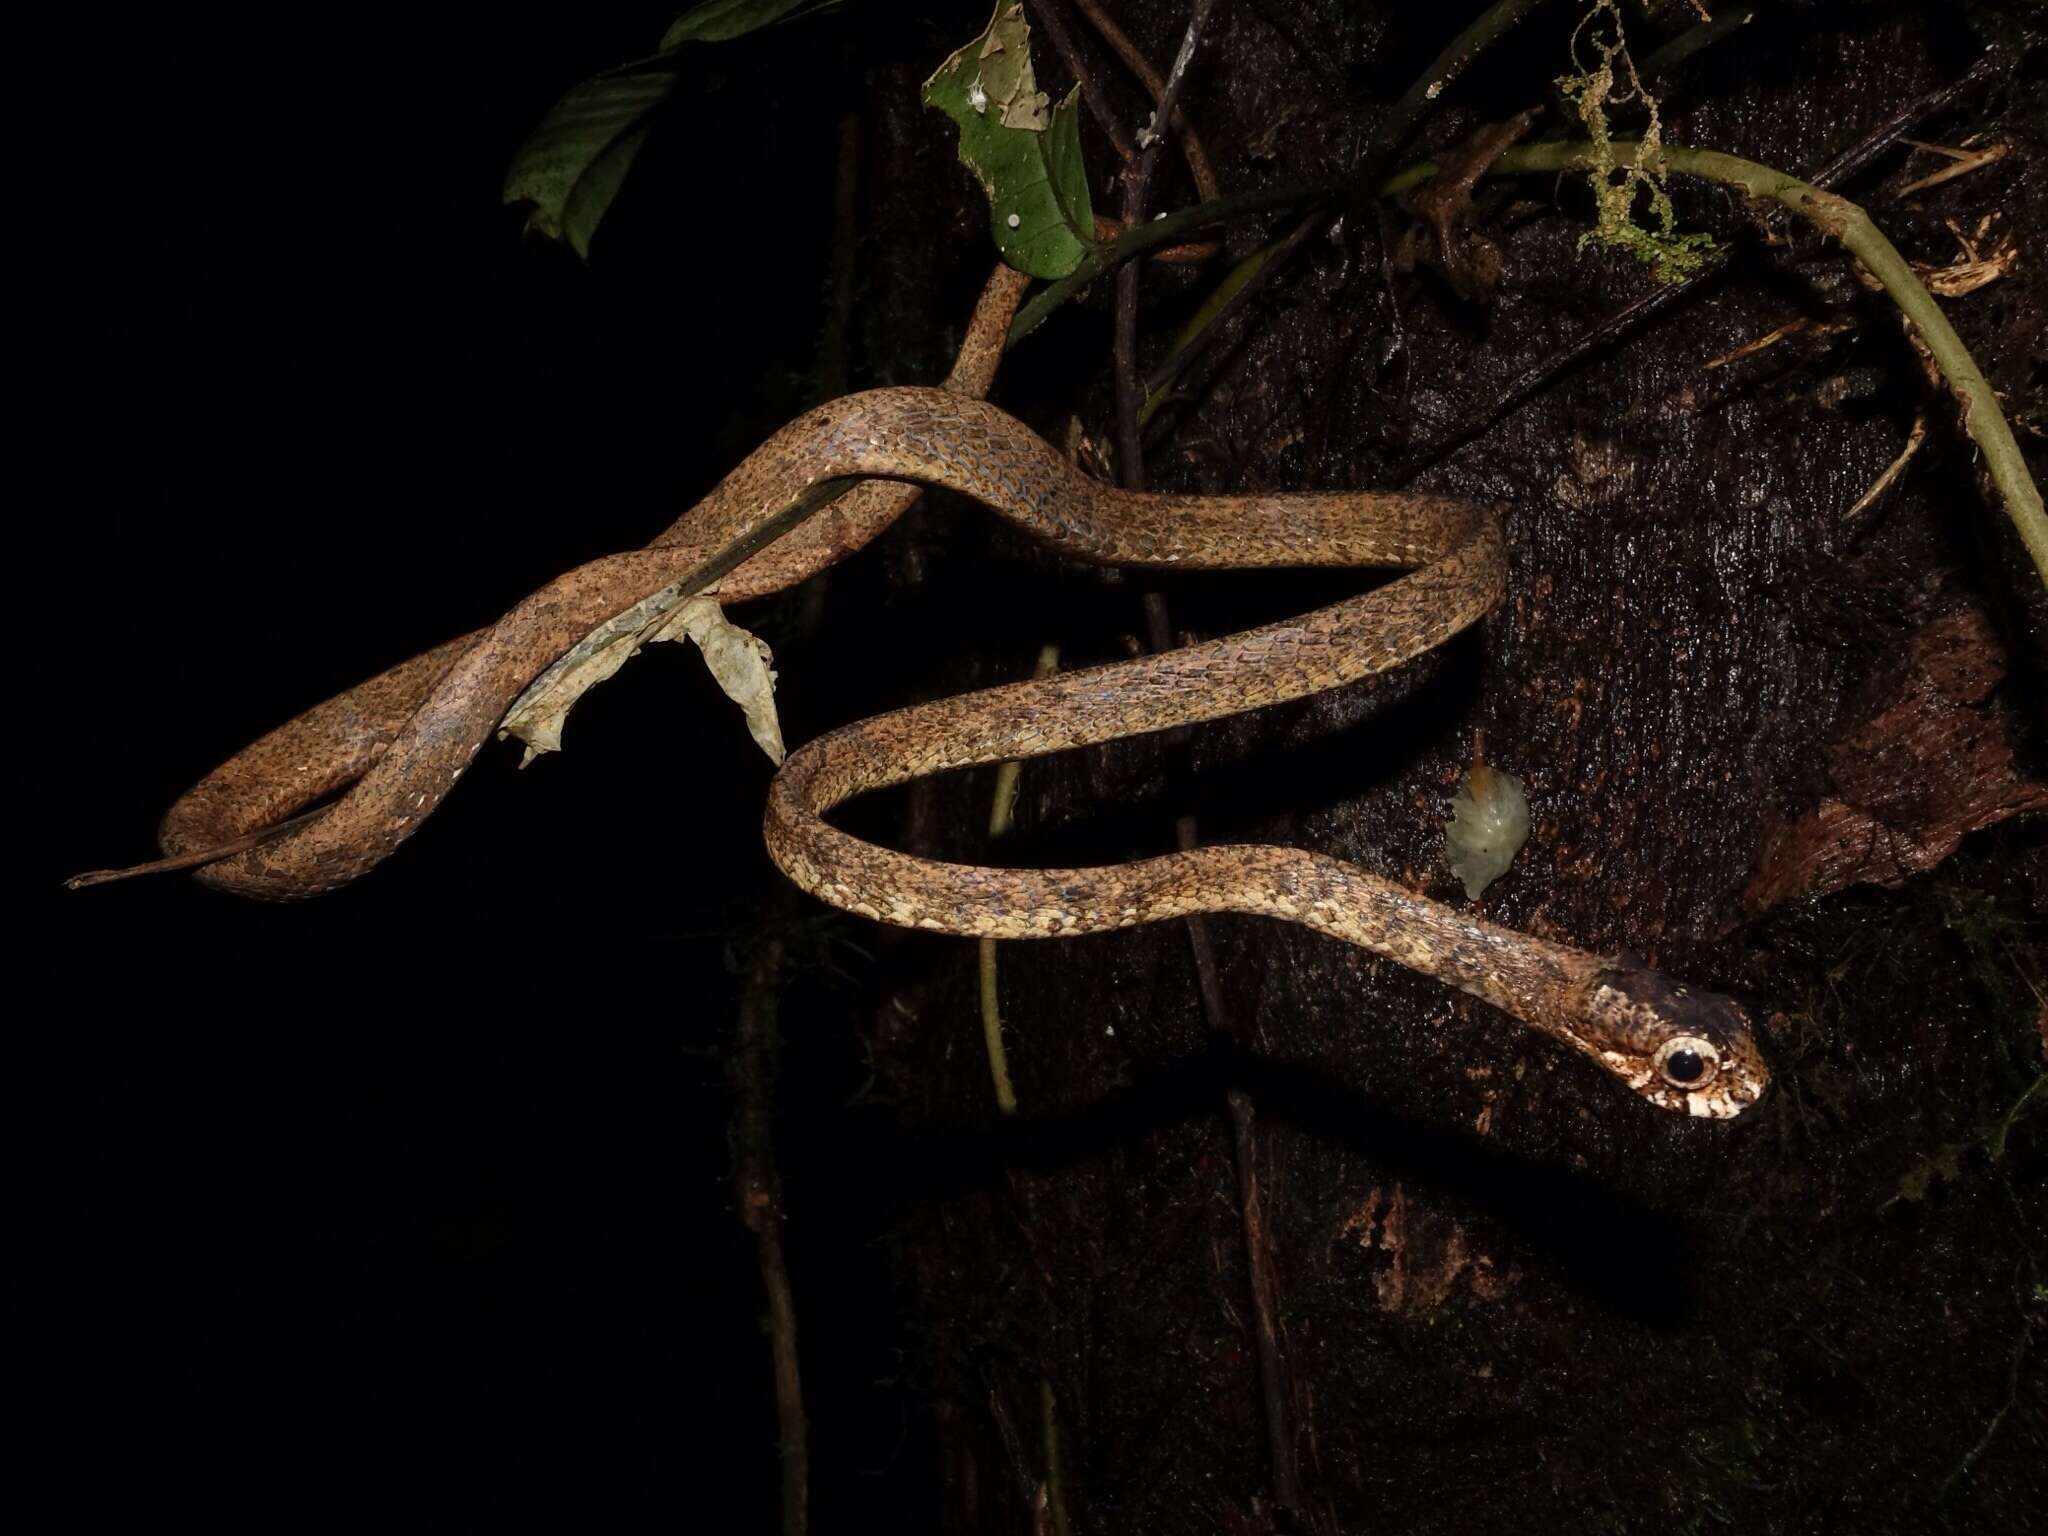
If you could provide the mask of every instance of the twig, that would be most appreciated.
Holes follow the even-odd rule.
[[[1052,0],[1031,0],[1031,15],[1044,31],[1079,86],[1083,101],[1122,160],[1127,166],[1137,158],[1138,150],[1107,102]]]
[[[1138,135],[1138,144],[1149,151],[1163,140],[1185,80],[1188,68],[1199,45],[1208,18],[1216,0],[1195,0],[1179,50],[1167,76],[1164,90],[1157,94],[1154,117],[1148,127]]]
[[[1452,40],[1393,107],[1379,129],[1374,146],[1346,178],[1345,197],[1356,214],[1383,191],[1377,184],[1422,115],[1479,54],[1543,0],[1498,0]],[[1284,238],[1241,262],[1219,287],[1217,298],[1190,324],[1160,367],[1147,380],[1146,419],[1162,404],[1173,381],[1222,331],[1222,326],[1244,309],[1330,217],[1328,211],[1316,210],[1298,222]]]
[[[1126,489],[1142,489],[1145,479],[1139,417],[1143,396],[1135,360],[1136,345],[1137,267],[1127,264],[1118,270],[1114,323],[1114,353],[1118,417],[1118,475]],[[1164,135],[1215,0],[1195,0],[1187,27],[1148,126],[1136,136],[1143,150],[1135,166],[1126,171],[1123,219],[1128,230],[1144,228],[1146,203]]]
[[[1300,219],[1281,240],[1260,247],[1228,273],[1213,295],[1176,340],[1167,357],[1146,377],[1146,400],[1140,414],[1142,425],[1164,404],[1175,379],[1221,334],[1223,326],[1246,306],[1310,236],[1326,226],[1329,215],[1320,210]]]
[[[1821,338],[1839,334],[1853,327],[1846,321],[1824,322],[1803,318],[1782,323],[1763,335],[1704,362],[1701,366],[1704,371],[1714,371],[1764,351],[1791,336],[1799,335]]]
[[[808,1444],[797,1349],[795,1308],[781,1241],[782,1196],[773,1143],[773,1088],[778,1050],[778,992],[785,946],[781,934],[794,909],[792,898],[780,894],[761,925],[739,1007],[730,1077],[734,1094],[735,1194],[739,1219],[754,1235],[767,1304],[781,1455],[781,1529],[785,1536],[805,1536],[808,1508]]]
[[[1638,73],[1645,82],[1669,71],[1702,50],[1745,26],[1754,19],[1757,9],[1755,2],[1732,5],[1719,5],[1709,19],[1690,28],[1648,55],[1639,65]]]
[[[1249,214],[1330,202],[1347,191],[1348,179],[1313,182],[1297,182],[1221,197],[1126,229],[1121,235],[1092,249],[1068,276],[1048,285],[1020,308],[1007,334],[1007,345],[1015,346],[1054,311],[1086,290],[1097,278],[1120,267],[1132,258],[1190,232]]]
[[[1136,367],[1137,267],[1128,263],[1118,271],[1115,317],[1114,356],[1118,411],[1118,479],[1126,489],[1144,490],[1146,482],[1141,433],[1142,390]],[[1125,219],[1131,228],[1141,228],[1150,179],[1158,158],[1161,131],[1169,119],[1215,0],[1196,0],[1183,39],[1148,128],[1138,136],[1146,150],[1126,180]],[[1191,914],[1186,920],[1212,1030],[1222,1026],[1220,991],[1214,984],[1213,948],[1200,914]],[[1172,626],[1163,595],[1154,590],[1144,596],[1150,646],[1157,653],[1173,648]],[[1175,838],[1184,851],[1195,846],[1198,834],[1192,817],[1178,819]]]
[[[1977,150],[1963,150],[1907,139],[1913,147],[1947,158],[1951,163],[1898,189],[1895,195],[1901,199],[1976,171],[2003,158],[2011,149],[2010,141],[1998,140]]]
[[[783,1197],[774,1144],[775,1089],[780,1048],[778,1014],[787,936],[799,922],[799,900],[792,886],[779,880],[755,924],[749,971],[739,1004],[730,1070],[733,1095],[734,1185],[739,1219],[754,1235],[765,1296],[781,1456],[781,1529],[784,1536],[805,1536],[808,1525],[808,1427],[803,1402],[794,1300],[782,1243]],[[828,399],[844,393],[850,380],[852,322],[858,263],[862,123],[858,113],[846,113],[838,122],[829,306],[821,347],[818,391]],[[794,627],[796,639],[810,639],[821,624],[828,572],[820,571],[806,583]]]
[[[1118,412],[1118,480],[1128,490],[1143,490],[1147,484],[1141,436],[1142,390],[1136,367],[1137,268],[1129,262],[1119,269],[1115,310],[1114,359]],[[1138,136],[1147,149],[1126,179],[1125,220],[1130,228],[1141,229],[1151,175],[1157,163],[1160,129],[1169,119],[1214,0],[1197,0],[1166,85],[1159,93],[1151,125]],[[1173,630],[1165,599],[1157,590],[1144,594],[1149,646],[1156,654],[1173,648]],[[1203,957],[1211,954],[1200,914],[1191,914],[1186,923],[1197,952],[1198,971]],[[1198,836],[1192,818],[1183,817],[1176,824],[1176,841],[1183,850],[1193,847]],[[1220,1025],[1220,1016],[1211,1018],[1212,1028]]]
[[[1117,410],[1117,479],[1126,489],[1143,490],[1145,481],[1140,416],[1142,405],[1142,385],[1135,370],[1138,266],[1129,262],[1117,272],[1113,318],[1113,357]]]
[[[1360,212],[1377,194],[1376,185],[1422,115],[1480,54],[1545,0],[1497,0],[1452,40],[1398,100],[1377,133],[1375,144],[1352,174],[1359,200],[1353,207]]]
[[[1843,514],[1846,521],[1854,521],[1878,500],[1898,479],[1924,443],[1927,430],[1927,417],[1924,411],[1916,414],[1905,447],[1850,508]]]
[[[1816,187],[1833,188],[1857,175],[1902,138],[1907,130],[1948,106],[2010,61],[2003,49],[1991,48],[1982,53],[1963,74],[1945,86],[1938,87],[1900,108],[1890,118],[1834,157],[1812,174],[1811,180]]]
[[[1241,1092],[1227,1096],[1232,1119],[1263,1396],[1272,1451],[1272,1477],[1276,1505],[1291,1512],[1299,1506],[1298,1472],[1284,1393],[1270,1266],[1255,1172],[1255,1144],[1250,1103]],[[1127,264],[1118,271],[1114,345],[1118,411],[1118,479],[1126,489],[1144,490],[1146,481],[1140,426],[1142,395],[1135,362],[1136,264]],[[1149,128],[1138,138],[1147,147],[1136,169],[1127,176],[1126,221],[1140,229],[1150,177],[1159,152],[1161,128],[1167,121],[1214,0],[1196,0],[1184,38]],[[1202,914],[1190,914],[1185,920],[1206,1020],[1213,1035],[1229,1033],[1210,933]],[[1155,590],[1144,596],[1149,646],[1156,654],[1173,648],[1174,636],[1165,597]],[[1192,815],[1176,818],[1176,845],[1185,852],[1197,846],[1200,832]]]
[[[1087,0],[1077,0],[1079,10],[1147,89],[1179,142],[1199,199],[1214,199],[1219,187],[1199,136],[1167,95],[1168,84],[1109,16]],[[1080,60],[1079,52],[1059,19],[1050,0],[1037,0],[1038,11],[1053,30],[1055,43],[1075,71],[1076,79],[1096,116],[1110,134],[1124,164],[1126,178],[1130,177],[1153,129],[1143,130],[1135,143],[1125,134]],[[1152,251],[1154,262],[1194,265],[1210,261],[1221,247],[1215,242],[1206,242]],[[1111,240],[1135,221],[1127,217],[1121,221],[1098,214],[1096,222],[1098,239]]]
[[[1581,335],[1568,346],[1524,371],[1499,392],[1490,404],[1449,435],[1414,452],[1391,471],[1391,484],[1400,485],[1492,428],[1558,378],[1698,290],[1726,267],[1726,251],[1709,256],[1705,265],[1680,284],[1658,286]],[[1817,170],[1811,178],[1813,186],[1831,189],[1854,177],[1901,138],[1914,125],[1941,110],[1988,77],[2004,60],[1998,50],[1987,50],[1961,77],[1916,99]],[[1388,179],[1397,186],[1408,173]]]
[[[1097,32],[1146,88],[1156,105],[1164,95],[1165,83],[1145,56],[1095,0],[1074,0],[1075,4]],[[1176,108],[1169,120],[1179,140],[1198,196],[1205,200],[1214,199],[1219,188],[1200,136]]]
[[[1291,1513],[1301,1508],[1298,1459],[1291,1429],[1277,1322],[1277,1289],[1272,1272],[1271,1247],[1266,1230],[1262,1195],[1257,1175],[1253,1108],[1247,1095],[1234,1089],[1227,1096],[1233,1123],[1243,1225],[1257,1339],[1261,1384],[1273,1471],[1275,1504]]]
[[[978,944],[979,991],[982,1028],[993,1088],[1000,1113],[1012,1117],[1019,1107],[1009,1071],[1001,1024],[997,940],[983,937]],[[989,824],[989,836],[992,842],[1007,834],[1010,829],[1021,776],[1022,760],[1011,759],[998,766]],[[1059,648],[1054,644],[1043,647],[1032,674],[1035,679],[1050,677],[1058,668]]]

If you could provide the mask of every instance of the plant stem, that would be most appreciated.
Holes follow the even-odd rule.
[[[1647,82],[1672,69],[1697,53],[1750,23],[1755,17],[1759,6],[1752,2],[1719,6],[1709,19],[1680,34],[1646,57],[1639,66],[1639,75]]]
[[[1399,99],[1377,132],[1378,147],[1365,157],[1353,176],[1366,200],[1376,195],[1373,184],[1378,183],[1391,156],[1396,153],[1422,115],[1482,52],[1534,10],[1544,0],[1498,0],[1449,43]]]
[[[979,991],[984,1039],[994,1092],[1000,1113],[1007,1117],[1016,1115],[1018,1104],[1010,1075],[1001,1024],[997,940],[983,937],[978,944]],[[988,830],[991,842],[1009,832],[1021,779],[1022,761],[1013,759],[998,765]],[[1058,671],[1059,646],[1048,644],[1042,648],[1032,675],[1037,679],[1049,678]]]
[[[1184,234],[1243,215],[1328,202],[1343,193],[1348,183],[1335,180],[1310,183],[1291,183],[1211,200],[1130,228],[1115,240],[1093,249],[1070,275],[1047,286],[1020,309],[1008,332],[1007,344],[1013,346],[1030,333],[1054,310],[1069,301],[1101,275],[1151,248],[1176,241]]]
[[[1986,470],[2043,581],[2048,586],[2048,512],[1995,395],[1943,311],[1901,255],[1859,205],[1775,169],[1717,151],[1664,146],[1663,157],[1670,169],[1737,187],[1760,200],[1775,201],[1837,240],[1876,278],[1915,329],[1958,404],[1965,429],[1983,454]],[[1593,167],[1593,149],[1583,142],[1549,142],[1510,149],[1491,168],[1498,174],[1547,174]],[[1633,165],[1638,145],[1614,140],[1612,147],[1617,165]],[[1434,166],[1417,166],[1390,180],[1408,184],[1434,174]]]
[[[1083,101],[1111,143],[1121,161],[1128,165],[1137,158],[1137,147],[1107,102],[1052,0],[1035,0],[1030,7],[1030,18],[1043,29],[1080,88]]]
[[[1679,284],[1660,284],[1581,334],[1568,345],[1530,366],[1494,396],[1490,406],[1473,414],[1453,431],[1412,452],[1391,470],[1391,483],[1401,485],[1491,428],[1566,372],[1626,334],[1673,307],[1726,269],[1725,255],[1711,256],[1695,274]],[[1811,184],[1832,190],[1863,171],[1913,126],[1946,108],[2001,67],[2003,57],[1994,49],[1985,51],[1960,77],[1913,100],[1809,175]],[[1671,63],[1659,54],[1643,64],[1641,72],[1646,81]]]
[[[808,1430],[803,1404],[794,1301],[782,1244],[782,1191],[774,1152],[773,1125],[774,1082],[780,1044],[778,1018],[785,925],[794,918],[795,902],[785,886],[759,930],[739,1008],[730,1072],[735,1099],[733,1124],[735,1200],[740,1221],[754,1234],[767,1307],[766,1320],[771,1346],[781,1465],[781,1530],[784,1536],[805,1536],[808,1526]]]

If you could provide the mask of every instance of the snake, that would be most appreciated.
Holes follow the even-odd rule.
[[[165,859],[214,889],[277,902],[313,897],[355,880],[395,851],[459,780],[521,691],[588,632],[677,582],[825,481],[859,480],[845,496],[734,567],[715,587],[721,605],[781,590],[861,548],[934,485],[979,502],[1061,554],[1092,562],[1159,570],[1331,567],[1399,569],[1396,579],[1301,616],[1134,659],[911,705],[832,730],[789,754],[768,787],[763,833],[769,858],[797,886],[832,906],[889,925],[986,939],[1050,938],[1104,932],[1200,913],[1244,913],[1292,922],[1374,952],[1472,995],[1598,1063],[1646,1102],[1697,1118],[1730,1119],[1758,1101],[1770,1079],[1744,1006],[1625,957],[1609,958],[1493,923],[1321,852],[1268,844],[1213,844],[1103,868],[999,869],[920,858],[855,837],[827,820],[848,799],[932,774],[1052,754],[1199,724],[1353,684],[1440,646],[1484,617],[1505,593],[1508,547],[1495,509],[1456,497],[1416,492],[1361,491],[1183,495],[1123,490],[1096,480],[985,396],[1026,279],[1004,267],[988,283],[945,384],[852,393],[807,412],[775,433],[648,547],[584,563],[526,598],[495,624],[431,649],[296,717],[223,763],[173,804],[158,828]]]

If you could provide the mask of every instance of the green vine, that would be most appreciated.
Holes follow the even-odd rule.
[[[1627,46],[1619,0],[1594,0],[1570,43],[1574,65],[1579,63],[1581,39],[1590,44],[1598,61],[1576,73],[1558,77],[1555,83],[1586,129],[1593,160],[1587,174],[1596,202],[1595,226],[1580,238],[1580,249],[1590,242],[1625,251],[1648,266],[1661,282],[1683,283],[1701,267],[1715,248],[1707,233],[1679,233],[1666,181],[1659,105],[1642,80]],[[1626,160],[1616,155],[1608,123],[1607,107],[1640,103],[1648,117],[1634,156]],[[1658,226],[1654,231],[1635,221],[1634,210],[1639,192],[1647,195],[1650,216]],[[1617,61],[1626,72],[1629,88],[1617,95]],[[1603,16],[1611,20],[1611,36],[1595,28]]]

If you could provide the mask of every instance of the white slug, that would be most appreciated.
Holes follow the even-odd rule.
[[[1446,825],[1446,862],[1453,873],[1462,880],[1468,899],[1477,900],[1487,886],[1505,872],[1530,833],[1530,815],[1523,784],[1514,775],[1490,768],[1475,751],[1475,759],[1465,787],[1451,802],[1452,817]]]

